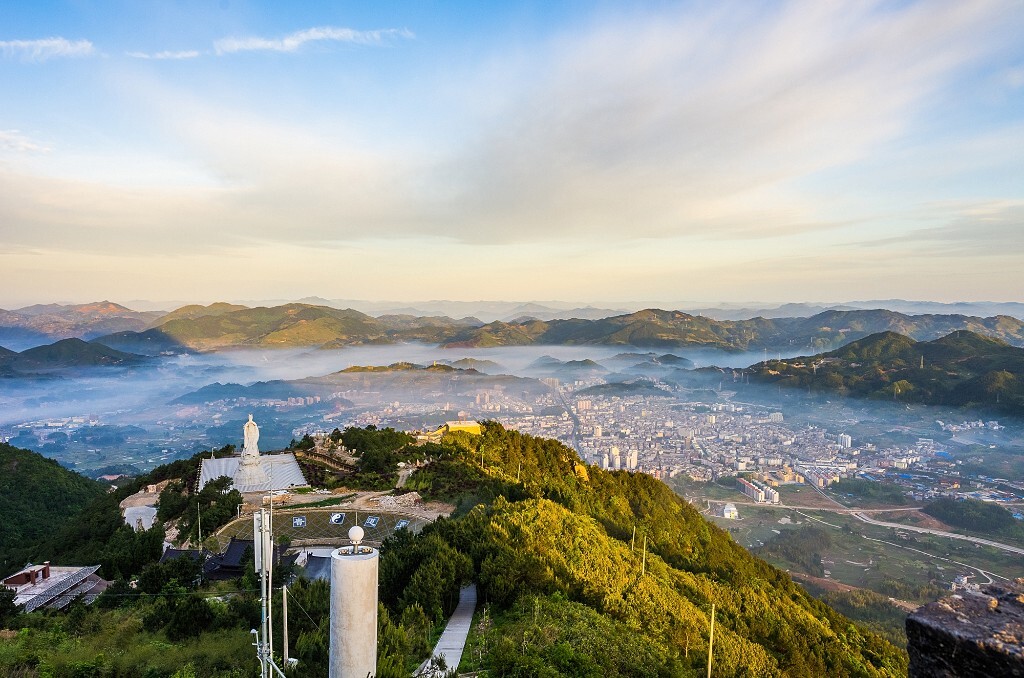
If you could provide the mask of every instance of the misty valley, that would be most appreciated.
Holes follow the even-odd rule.
[[[305,434],[353,425],[390,426],[405,430],[430,430],[451,419],[497,420],[507,426],[559,439],[596,464],[613,448],[638,451],[640,470],[685,475],[707,461],[700,442],[709,438],[731,446],[734,457],[800,456],[791,445],[769,448],[756,441],[757,422],[777,412],[786,424],[777,436],[784,443],[802,431],[815,431],[809,456],[835,456],[837,436],[850,436],[853,450],[875,449],[893,458],[919,455],[922,439],[942,458],[986,476],[1019,482],[1024,476],[1024,434],[1015,417],[999,422],[991,413],[886,400],[857,399],[816,388],[792,389],[751,381],[749,365],[763,361],[763,354],[694,349],[653,350],[649,348],[550,346],[451,349],[421,343],[327,349],[244,349],[152,356],[140,364],[66,369],[0,381],[0,439],[43,453],[86,475],[137,474],[163,462],[236,441],[240,423],[252,412],[262,423],[268,449],[282,448]],[[790,357],[776,352],[771,361]]]
[[[506,429],[566,444],[593,468],[654,476],[752,553],[785,570],[809,592],[899,646],[906,643],[903,627],[906,612],[953,589],[1008,581],[1024,575],[1024,428],[1019,417],[994,407],[925,405],[927,388],[948,396],[979,379],[1000,387],[992,392],[1002,406],[1017,407],[1011,378],[990,379],[995,368],[1015,369],[1018,349],[1000,342],[996,349],[1010,352],[998,365],[985,364],[942,390],[913,351],[922,351],[943,370],[943,355],[962,362],[960,350],[978,353],[978,335],[919,342],[883,331],[814,357],[805,350],[726,351],[702,347],[558,346],[447,347],[425,343],[185,351],[138,355],[70,339],[8,355],[0,385],[0,441],[39,452],[84,475],[116,483],[200,452],[241,445],[241,426],[251,414],[259,423],[263,450],[299,449],[338,432],[366,429],[430,432],[455,420],[497,422]],[[886,360],[885,381],[866,394],[835,385],[855,382],[873,360]],[[964,518],[964,507],[991,507],[1002,521]]]

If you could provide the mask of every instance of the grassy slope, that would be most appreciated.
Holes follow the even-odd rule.
[[[472,555],[483,597],[501,610],[514,610],[533,597],[565,614],[581,605],[612,623],[631,629],[634,636],[627,649],[641,655],[640,648],[653,648],[657,659],[643,670],[649,675],[686,673],[702,667],[700,645],[706,657],[706,633],[711,602],[718,606],[722,644],[716,652],[716,664],[725,673],[747,670],[756,675],[772,675],[782,670],[791,675],[901,675],[905,670],[904,655],[880,638],[857,627],[804,592],[783,573],[750,555],[657,480],[646,476],[606,472],[581,466],[575,454],[560,444],[510,432],[491,425],[483,437],[454,436],[461,444],[460,461],[447,467],[450,474],[475,463],[482,448],[490,493],[499,496],[490,507],[479,506],[459,520],[442,523],[424,533],[441,535],[459,551]],[[520,656],[550,668],[557,663],[561,634],[557,631]],[[594,675],[639,675],[637,669],[622,672],[603,662],[600,642],[590,649],[574,648],[601,667]],[[487,662],[492,669],[525,670],[512,654],[503,654],[497,641]],[[648,545],[647,570],[641,575],[643,553],[630,547],[633,526]],[[511,631],[496,627],[496,640]],[[518,471],[523,482],[513,482]]]
[[[381,552],[381,592],[389,613],[382,621],[380,650],[394,666],[408,667],[413,640],[422,637],[425,621],[451,609],[459,583],[471,576],[496,616],[483,661],[496,675],[696,675],[703,671],[710,604],[717,605],[715,667],[723,675],[904,675],[906,657],[891,645],[808,596],[783,573],[748,554],[661,483],[647,476],[605,472],[583,466],[574,452],[556,442],[522,435],[489,424],[483,437],[457,433],[429,452],[443,459],[410,478],[457,496],[473,495],[480,503],[458,518],[440,521],[416,536],[405,534]],[[94,651],[111,656],[93,661],[110,675],[135,675],[112,667],[124,657],[136,657],[157,676],[172,675],[163,657],[146,656],[147,649],[165,643],[179,666],[193,663],[208,675],[237,675],[229,668],[212,664],[226,657],[242,657],[246,625],[223,609],[214,616],[225,621],[204,632],[198,641],[167,642],[161,632],[144,631],[163,602],[139,600],[119,618],[98,609],[87,612],[76,629],[66,620],[40,621],[40,629],[0,643],[0,666],[10,669],[31,662],[63,667],[53,675],[76,675],[70,657],[83,657]],[[294,654],[303,658],[306,676],[323,675],[325,589],[310,586],[302,605],[313,617],[298,617],[293,632]],[[128,624],[116,642],[109,637],[115,624]],[[47,641],[56,628],[61,631],[64,645]],[[409,675],[403,668],[380,672],[380,676]],[[636,527],[639,541],[631,548],[632,528]],[[224,655],[210,657],[209,646]],[[646,566],[642,544],[646,536]]]

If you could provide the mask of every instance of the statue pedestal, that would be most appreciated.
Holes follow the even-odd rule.
[[[243,453],[243,457],[233,478],[234,485],[237,487],[254,486],[269,483],[269,479],[260,462],[259,457]]]

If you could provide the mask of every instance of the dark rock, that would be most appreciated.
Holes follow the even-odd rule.
[[[1001,678],[1024,678],[1024,579],[1018,579],[1014,584],[985,586],[979,593],[954,595],[922,607],[907,617],[906,626],[910,663],[909,678],[946,678],[976,676],[997,676]]]

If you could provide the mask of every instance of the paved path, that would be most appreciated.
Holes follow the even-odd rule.
[[[445,662],[449,669],[457,668],[460,663],[472,621],[477,599],[477,592],[474,583],[461,589],[459,603],[443,632],[433,652],[432,657],[444,656]],[[429,675],[423,672],[429,664],[429,658],[419,667],[414,676]]]

